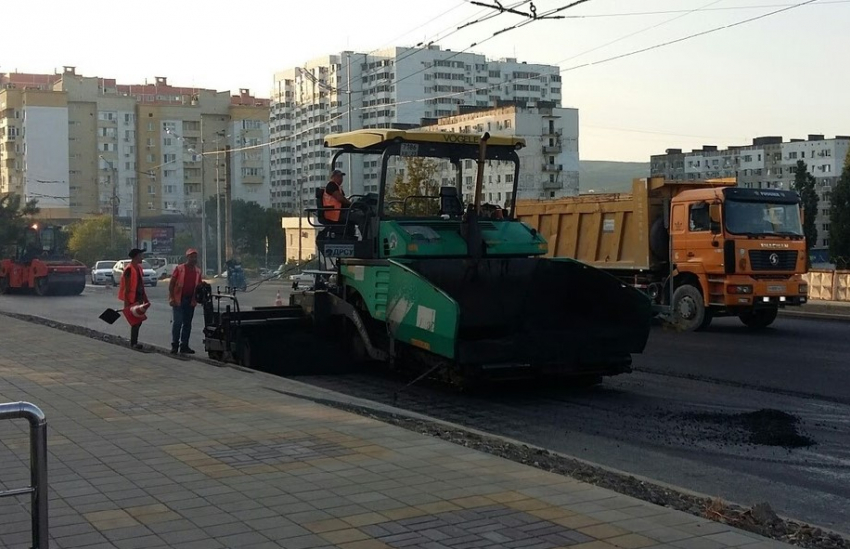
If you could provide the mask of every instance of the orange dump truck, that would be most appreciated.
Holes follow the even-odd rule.
[[[807,285],[801,276],[806,270],[806,250],[799,197],[796,192],[770,189],[749,189],[736,187],[734,179],[687,181],[666,181],[662,178],[634,179],[632,194],[592,194],[552,200],[518,200],[516,206],[517,217],[534,228],[548,241],[548,257],[569,257],[605,270],[647,293],[661,314],[684,330],[691,331],[707,327],[715,316],[738,316],[745,325],[754,328],[765,328],[775,320],[779,307],[802,305],[807,301]]]

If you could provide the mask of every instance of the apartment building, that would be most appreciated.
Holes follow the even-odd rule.
[[[539,102],[559,108],[561,100],[561,79],[557,66],[530,64],[511,58],[491,60],[479,54],[454,52],[432,46],[425,48],[396,47],[368,53],[347,51],[314,59],[303,65],[275,73],[271,107],[271,182],[272,202],[276,207],[292,213],[314,203],[314,187],[323,185],[328,175],[330,152],[322,148],[325,134],[365,128],[408,128],[421,126],[426,121],[456,114],[461,105],[480,108],[495,107],[506,100],[522,106],[534,106]],[[376,159],[365,158],[348,161],[341,167],[348,173],[345,190],[349,195],[377,191],[379,172]]]
[[[493,135],[510,135],[524,138],[527,146],[519,151],[520,169],[517,191],[519,199],[558,198],[579,195],[578,109],[544,106],[540,101],[537,107],[522,107],[514,105],[489,109],[464,109],[472,112],[437,119],[422,129],[430,131],[465,133],[481,133],[488,132]],[[483,187],[483,199],[487,202],[504,206],[513,202],[514,169],[512,164],[502,163],[485,172]],[[474,191],[476,168],[476,162],[467,159],[463,168],[463,195],[471,196]],[[445,173],[442,177],[444,184],[454,184],[451,173]]]
[[[686,153],[679,149],[668,149],[664,154],[651,156],[651,172],[653,176],[662,176],[674,180],[689,180],[722,177],[736,177],[738,186],[750,188],[764,188],[793,189],[794,169],[798,160],[806,162],[808,172],[815,177],[820,201],[816,219],[818,231],[818,241],[813,247],[819,249],[829,248],[829,215],[831,190],[840,177],[845,159],[850,148],[850,136],[838,136],[828,139],[822,134],[809,134],[806,139],[791,139],[787,142],[780,136],[755,137],[751,145],[733,146],[720,150],[715,146],[705,146]]]
[[[161,222],[199,216],[203,199],[224,191],[226,178],[224,154],[213,152],[229,145],[235,152],[231,155],[230,178],[233,199],[244,198],[270,207],[268,160],[268,130],[269,100],[254,98],[246,88],[237,95],[213,90],[172,86],[165,77],[156,77],[153,83],[127,85],[105,78],[82,76],[70,65],[55,75],[0,74],[0,190],[38,199],[43,215],[67,220],[114,212],[124,222],[135,215],[140,221]]]

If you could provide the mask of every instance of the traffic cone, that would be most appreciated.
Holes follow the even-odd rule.
[[[283,304],[281,296],[279,291],[277,291],[276,297],[274,305],[277,306],[283,306]]]

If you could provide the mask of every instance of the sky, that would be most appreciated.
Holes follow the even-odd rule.
[[[515,57],[528,62],[559,65],[563,79],[562,106],[579,108],[580,159],[584,160],[646,161],[667,149],[750,144],[753,137],[771,135],[803,139],[809,134],[850,135],[850,71],[848,67],[850,0],[818,0],[750,22],[741,22],[802,3],[807,0],[587,0],[560,13],[568,18],[527,20],[521,15],[504,13],[458,30],[459,26],[496,12],[466,0],[329,0],[306,2],[291,0],[256,0],[249,2],[150,0],[141,3],[122,0],[32,0],[4,5],[4,36],[5,50],[0,56],[0,72],[54,73],[66,65],[76,66],[78,74],[119,79],[119,83],[140,83],[164,75],[173,85],[232,90],[248,87],[256,96],[269,97],[274,72],[300,65],[313,58],[343,50],[366,51],[433,41],[445,49],[483,54],[490,58]],[[568,5],[571,0],[534,0],[537,15]],[[529,12],[530,2],[502,0],[502,5]],[[525,26],[493,36],[496,32],[525,20]]]

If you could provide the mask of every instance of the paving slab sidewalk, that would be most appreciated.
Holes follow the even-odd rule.
[[[50,547],[65,548],[319,548],[370,549],[513,548],[639,549],[646,547],[685,549],[737,547],[760,549],[790,546],[723,525],[366,418],[279,393],[295,388],[288,380],[264,374],[141,353],[34,324],[3,317],[4,340],[0,349],[0,402],[29,401],[42,408],[49,421]],[[27,423],[18,419],[0,423],[0,490],[26,486],[29,480]],[[0,499],[0,547],[30,547],[28,497]]]

